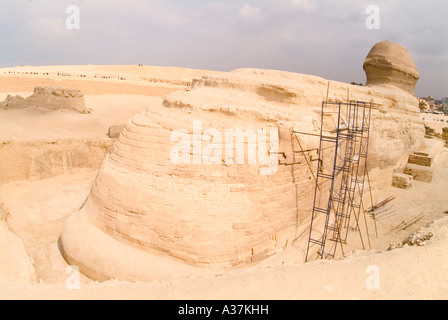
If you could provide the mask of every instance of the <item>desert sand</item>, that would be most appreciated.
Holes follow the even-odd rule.
[[[86,107],[92,112],[83,114],[68,110],[53,112],[42,110],[0,110],[1,145],[0,178],[0,240],[2,244],[0,274],[0,299],[9,299],[448,299],[448,293],[448,247],[448,199],[446,192],[448,185],[448,153],[446,148],[440,151],[434,169],[434,177],[431,183],[415,181],[410,189],[399,189],[390,185],[375,192],[377,202],[393,195],[397,198],[392,202],[395,215],[377,222],[378,238],[374,232],[373,220],[367,216],[366,221],[370,231],[370,243],[364,251],[354,232],[344,250],[346,255],[330,261],[319,260],[303,264],[303,251],[293,245],[278,254],[245,268],[217,271],[181,266],[154,254],[151,267],[165,269],[150,282],[117,280],[95,281],[81,275],[79,289],[70,290],[66,285],[71,273],[61,251],[60,237],[66,221],[83,207],[95,182],[102,163],[116,141],[107,136],[109,126],[124,125],[136,114],[149,108],[161,108],[169,102],[181,101],[193,78],[221,77],[221,73],[199,70],[130,66],[74,66],[40,67],[25,66],[0,70],[0,102],[10,95],[31,96],[35,86],[59,86],[78,89],[84,94]],[[394,227],[422,213],[425,217],[405,230],[390,232]],[[373,289],[369,284],[371,266],[380,273]],[[414,238],[405,245],[396,245],[414,234]],[[69,150],[72,154],[61,156],[62,150]],[[105,242],[101,248],[106,250],[108,238],[104,238]],[[128,251],[116,249],[116,255]],[[392,243],[396,249],[387,251]],[[205,102],[200,108],[208,109]],[[325,96],[325,81],[322,86]],[[171,100],[165,98],[172,93]]]

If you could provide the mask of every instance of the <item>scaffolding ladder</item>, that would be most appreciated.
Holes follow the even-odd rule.
[[[359,230],[359,217],[362,204],[362,199],[367,171],[367,159],[372,103],[358,102],[340,103],[323,102],[322,106],[318,169],[315,180],[316,184],[309,236],[306,255],[306,262],[310,257],[310,249],[312,245],[317,245],[319,254],[322,259],[335,256],[338,244],[346,243],[349,229]],[[334,128],[325,128],[325,118],[331,116],[333,120]],[[328,241],[332,241],[332,246],[328,248]],[[337,121],[333,118],[337,114]]]

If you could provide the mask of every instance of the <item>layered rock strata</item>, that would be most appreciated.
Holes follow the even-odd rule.
[[[370,52],[365,60],[364,67],[367,77],[367,85],[389,85],[398,87],[406,91],[412,95],[415,95],[415,87],[420,77],[419,73],[415,65],[411,56],[408,52],[406,48],[402,46],[389,41],[384,41],[375,45]]]

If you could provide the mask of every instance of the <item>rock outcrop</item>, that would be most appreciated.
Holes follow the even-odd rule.
[[[97,170],[101,165],[106,155],[112,147],[113,143],[113,139],[101,138],[65,139],[56,138],[47,140],[33,141],[0,141],[0,185],[14,181],[25,181],[46,179],[63,174],[72,174],[84,170]],[[14,158],[14,162],[9,160]]]
[[[75,89],[56,87],[36,87],[34,90],[34,94],[25,99],[20,96],[15,96],[15,97],[8,95],[4,101],[0,103],[0,109],[8,110],[9,109],[13,109],[34,108],[50,110],[73,110],[82,113],[87,113],[88,111],[86,108],[83,94],[79,90]]]
[[[6,224],[0,221],[0,280],[12,280],[24,282],[32,282],[36,281],[36,275],[32,259],[28,255],[22,241],[13,233],[9,230]]]
[[[108,133],[108,137],[113,139],[117,139],[119,136],[123,131],[125,127],[125,125],[114,125],[110,127],[109,128]]]
[[[369,160],[372,180],[377,187],[391,185],[393,171],[406,165],[410,151],[422,143],[425,131],[419,109],[419,101],[410,90],[403,91],[405,76],[394,67],[393,71],[372,64],[371,55],[366,63],[368,70],[375,73],[375,78],[364,87],[329,81],[318,77],[270,70],[242,69],[226,74],[207,76],[194,80],[191,92],[176,92],[165,97],[163,108],[150,107],[130,120],[103,164],[86,203],[83,208],[66,222],[61,238],[62,252],[69,263],[79,265],[83,273],[95,279],[150,280],[162,272],[146,267],[136,270],[134,261],[141,260],[141,256],[163,258],[167,262],[215,269],[249,265],[267,258],[293,245],[305,252],[308,239],[315,183],[312,177],[317,168],[318,137],[304,135],[295,140],[292,130],[319,135],[321,106],[323,100],[345,102],[348,94],[350,100],[373,102]],[[95,239],[106,239],[115,250],[96,250]],[[391,50],[385,61],[400,61],[402,52]],[[127,257],[117,261],[117,256]],[[412,86],[409,79],[407,89]]]

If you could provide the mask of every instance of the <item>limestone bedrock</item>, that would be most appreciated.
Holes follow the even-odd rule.
[[[4,101],[0,103],[0,109],[4,109],[6,110],[11,109],[34,108],[41,108],[49,110],[71,110],[82,113],[86,113],[87,111],[83,94],[79,90],[59,87],[35,87],[33,95],[27,98],[26,99],[20,96],[15,96],[15,97],[8,95]]]
[[[299,137],[303,150],[310,150],[301,155],[292,152],[300,150],[291,130],[320,134],[322,101],[328,100],[334,102],[357,101],[371,102],[373,106],[369,151],[369,167],[373,184],[376,189],[391,185],[393,173],[405,167],[409,153],[423,145],[425,131],[419,109],[419,102],[411,90],[418,79],[416,70],[406,71],[406,61],[412,61],[409,54],[392,42],[376,45],[366,60],[368,83],[365,87],[327,80],[315,76],[269,70],[241,69],[225,74],[207,76],[194,80],[191,92],[174,92],[165,97],[162,107],[150,107],[131,118],[101,168],[84,207],[66,221],[61,238],[63,255],[69,263],[79,265],[83,273],[94,279],[153,280],[147,267],[136,271],[136,262],[142,254],[150,260],[163,258],[168,263],[188,267],[205,267],[212,270],[245,267],[266,259],[294,245],[301,252],[306,251],[315,185],[311,174],[317,170],[317,161],[310,161],[311,171],[304,157],[312,160],[317,158],[318,137],[305,135]],[[183,132],[192,139],[186,145],[192,159],[209,151],[214,137],[236,128],[255,131],[275,128],[279,135],[270,135],[258,142],[256,148],[266,147],[265,153],[271,155],[275,151],[278,157],[278,168],[274,175],[260,175],[266,163],[249,164],[247,152],[244,156],[245,163],[218,162],[210,164],[172,164],[171,151],[180,141],[172,141],[172,132]],[[95,240],[107,238],[109,250],[97,250]],[[201,122],[201,136],[194,132],[194,122]],[[254,141],[246,138],[244,150],[253,148]],[[383,55],[378,65],[371,58],[378,53]],[[231,155],[236,159],[238,150],[234,143]],[[164,271],[160,265],[154,273],[158,276]],[[114,242],[121,253],[114,255]],[[328,117],[327,122],[335,121],[334,117]],[[278,149],[273,147],[278,138]],[[117,256],[125,257],[117,262]]]

